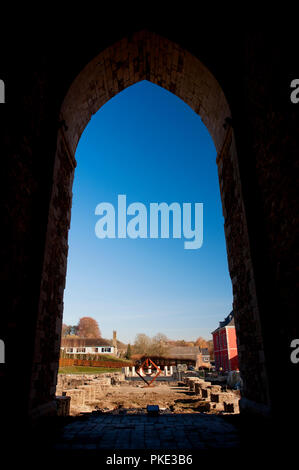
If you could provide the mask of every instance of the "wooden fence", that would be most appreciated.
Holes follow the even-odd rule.
[[[65,358],[60,358],[59,361],[59,367],[78,366],[93,367],[114,368],[119,368],[131,366],[134,364],[130,363],[118,361],[93,360]]]

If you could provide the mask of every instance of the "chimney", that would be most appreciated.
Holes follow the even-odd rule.
[[[117,333],[115,329],[113,332],[113,346],[116,350],[117,348]]]

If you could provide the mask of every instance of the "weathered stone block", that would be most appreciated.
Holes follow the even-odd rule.
[[[211,392],[212,393],[220,393],[222,389],[221,386],[222,385],[212,385],[210,386]]]
[[[202,384],[199,383],[195,383],[195,388],[194,390],[196,395],[199,395],[201,398],[202,394],[202,389],[200,385]]]
[[[197,411],[202,412],[206,412],[210,411],[211,407],[211,403],[208,401],[203,401],[199,402],[197,407]]]
[[[202,398],[205,399],[210,399],[210,396],[211,392],[209,388],[202,388]]]
[[[84,392],[83,390],[75,389],[70,389],[66,391],[66,396],[72,397],[71,398],[71,406],[80,406],[85,404]]]
[[[225,393],[212,393],[211,391],[211,397],[210,395],[211,402],[222,403],[228,398],[228,395]]]
[[[224,411],[230,413],[238,413],[239,411],[239,405],[238,401],[234,401],[236,402],[223,402],[224,407]]]
[[[57,416],[69,416],[70,412],[70,407],[71,397],[69,396],[56,396],[57,412]]]
[[[222,403],[216,403],[211,401],[210,404],[210,410],[223,411],[224,411],[224,404]]]
[[[190,391],[194,391],[195,389],[195,383],[198,383],[199,379],[200,378],[196,378],[192,377],[191,379],[190,377],[188,382]]]

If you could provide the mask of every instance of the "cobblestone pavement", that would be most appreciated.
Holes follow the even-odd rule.
[[[103,449],[200,449],[223,448],[238,448],[240,443],[238,433],[235,427],[218,416],[195,413],[193,414],[174,414],[154,416],[142,415],[112,415],[108,414],[96,415],[91,415],[87,418],[75,418],[73,422],[65,425],[56,440],[54,446],[55,450],[88,449],[92,450]]]

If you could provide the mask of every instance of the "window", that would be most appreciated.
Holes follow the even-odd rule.
[[[84,348],[77,348],[77,353],[85,353],[86,349]]]
[[[67,348],[67,353],[72,353],[73,352],[73,348]]]
[[[98,352],[98,348],[96,347],[92,348],[93,350],[93,352],[97,353]]]
[[[102,350],[102,352],[111,352],[111,347],[103,347]]]

